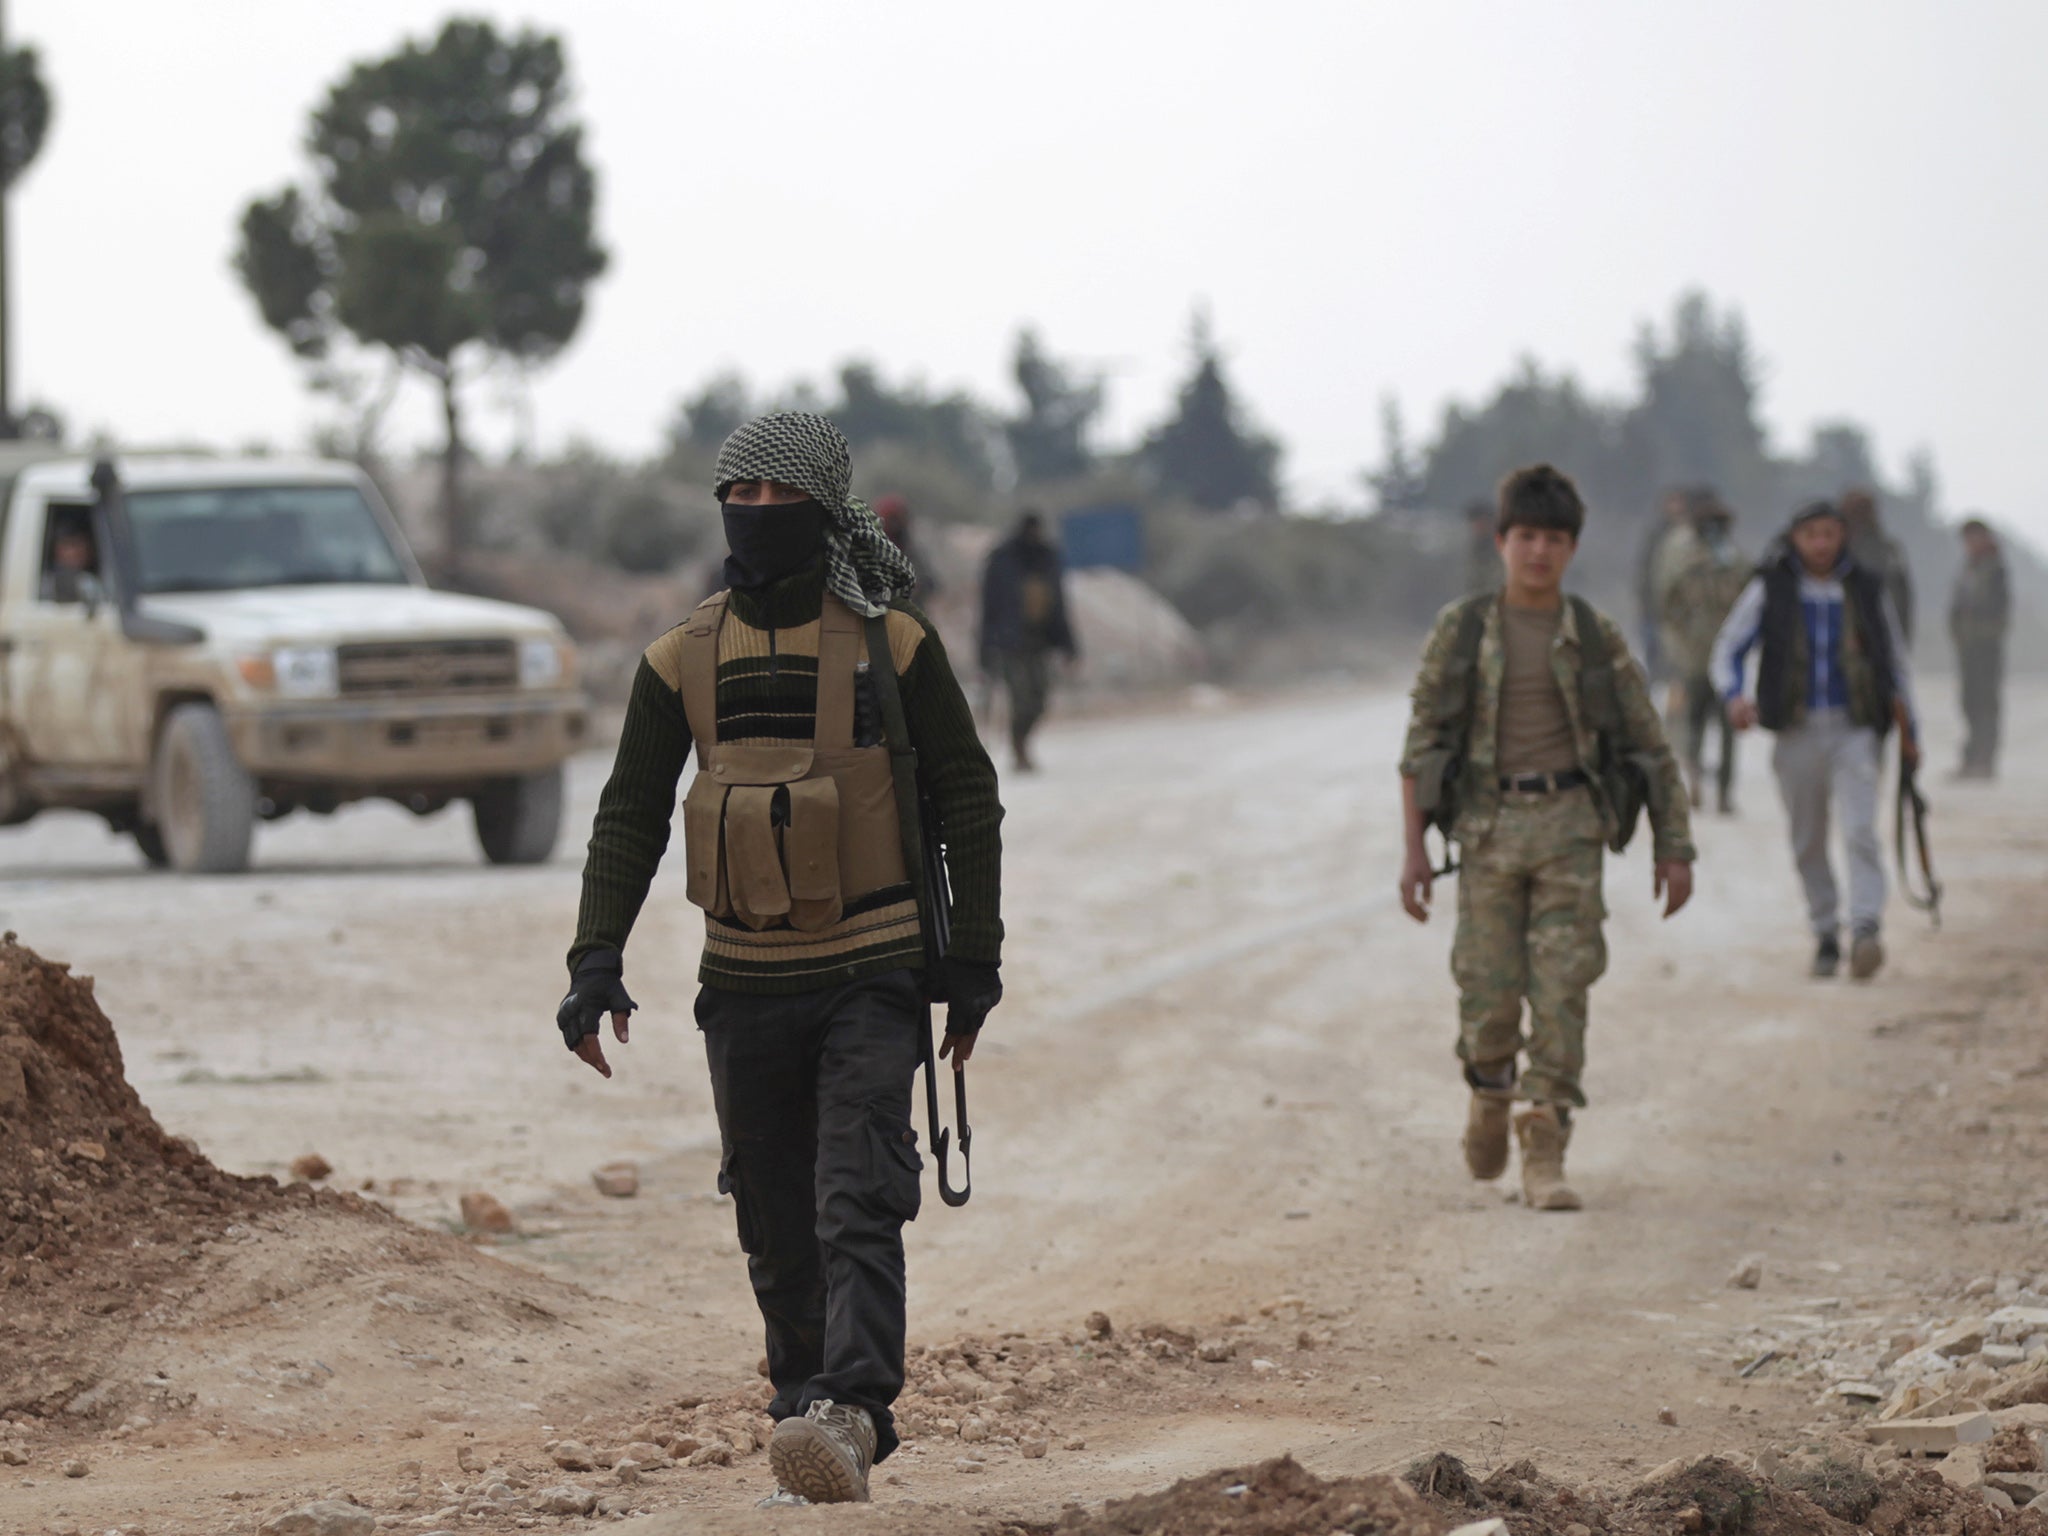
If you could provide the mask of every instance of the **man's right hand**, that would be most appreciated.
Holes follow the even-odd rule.
[[[1428,919],[1434,878],[1431,862],[1425,848],[1415,847],[1408,850],[1404,858],[1399,885],[1400,898],[1404,910],[1418,922],[1426,923]]]
[[[630,1014],[637,1006],[622,984],[622,955],[612,948],[588,951],[578,959],[572,974],[570,990],[558,1007],[557,1022],[568,1049],[607,1079],[613,1074],[602,1050],[601,1033],[604,1017],[609,1013],[616,1038],[622,1044],[628,1043]]]
[[[1754,701],[1744,697],[1739,697],[1729,701],[1727,705],[1727,717],[1731,726],[1737,731],[1746,731],[1756,726],[1758,722],[1758,710]]]

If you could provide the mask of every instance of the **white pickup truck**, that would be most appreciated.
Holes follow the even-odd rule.
[[[97,462],[8,447],[0,458],[0,828],[57,807],[90,810],[133,838],[148,862],[190,872],[235,872],[248,866],[255,824],[301,809],[324,814],[349,801],[388,797],[423,815],[467,799],[485,857],[498,864],[542,863],[553,851],[561,822],[563,763],[582,744],[587,720],[572,647],[557,619],[541,611],[429,589],[375,486],[353,466],[316,460],[135,456]]]

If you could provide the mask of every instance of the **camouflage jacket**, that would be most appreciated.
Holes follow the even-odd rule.
[[[1630,654],[1620,628],[1602,614],[1602,634],[1613,662],[1616,692],[1629,747],[1647,761],[1649,784],[1648,808],[1655,860],[1694,860],[1687,795],[1642,670]],[[1500,605],[1496,602],[1486,613],[1478,657],[1476,697],[1466,741],[1469,794],[1461,798],[1456,833],[1459,842],[1476,848],[1491,830],[1501,802],[1497,771],[1498,719],[1505,655]],[[1452,744],[1439,738],[1438,703],[1456,640],[1460,602],[1442,610],[1428,639],[1411,695],[1411,720],[1404,744],[1401,773],[1414,778],[1420,758]],[[1600,743],[1581,706],[1581,650],[1574,607],[1565,604],[1550,661],[1571,722],[1579,767],[1597,788]],[[1609,836],[1614,832],[1614,811],[1602,801],[1600,811]]]
[[[1727,542],[1714,543],[1689,531],[1684,542],[1668,541],[1671,557],[1660,571],[1660,610],[1665,659],[1680,678],[1706,678],[1715,639],[1755,568]]]

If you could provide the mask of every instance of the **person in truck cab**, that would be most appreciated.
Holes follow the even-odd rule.
[[[78,603],[96,600],[101,593],[97,546],[89,525],[82,517],[66,517],[53,531],[47,568],[42,576],[40,594],[44,601],[56,603]]]

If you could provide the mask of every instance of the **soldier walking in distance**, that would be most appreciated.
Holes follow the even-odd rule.
[[[950,1002],[942,1055],[964,1066],[987,1014],[1000,999],[1000,809],[995,775],[936,632],[906,597],[915,575],[863,503],[850,497],[849,447],[831,422],[812,414],[779,412],[742,425],[722,446],[715,475],[729,550],[724,590],[649,648],[636,673],[614,769],[595,817],[559,1029],[578,1057],[609,1079],[600,1028],[607,1014],[622,1045],[635,1004],[622,985],[622,952],[669,839],[679,777],[694,745],[699,768],[683,804],[687,899],[705,909],[707,931],[696,1007],[721,1135],[720,1189],[734,1196],[739,1238],[766,1329],[777,1503],[866,1501],[870,1468],[897,1446],[890,1407],[904,1383],[905,1264],[901,1225],[919,1212],[921,1163],[910,1118],[913,1076],[927,1047],[923,945],[912,871],[906,866],[875,672],[894,669],[904,719],[948,849],[954,908],[944,982]]]
[[[1637,619],[1643,647],[1643,665],[1652,684],[1664,682],[1668,674],[1662,651],[1662,621],[1657,575],[1665,547],[1670,540],[1688,535],[1691,526],[1692,492],[1675,486],[1664,493],[1659,506],[1659,516],[1646,533],[1638,550],[1636,579]]]
[[[1662,618],[1663,650],[1679,694],[1676,727],[1693,808],[1702,806],[1705,744],[1709,727],[1718,725],[1717,809],[1723,816],[1733,814],[1734,734],[1709,675],[1712,648],[1721,626],[1752,572],[1733,541],[1733,513],[1709,490],[1696,498],[1690,534],[1667,540],[1660,578],[1659,606]]]
[[[1428,919],[1433,875],[1424,837],[1427,817],[1456,800],[1450,829],[1462,858],[1452,967],[1459,989],[1459,1054],[1472,1095],[1463,1147],[1474,1178],[1496,1179],[1508,1166],[1510,1124],[1521,1148],[1524,1198],[1533,1210],[1577,1210],[1581,1200],[1565,1181],[1564,1160],[1575,1108],[1582,1107],[1589,988],[1605,972],[1603,846],[1620,846],[1646,799],[1655,842],[1653,888],[1671,917],[1690,899],[1694,858],[1685,793],[1646,683],[1618,626],[1560,585],[1578,546],[1585,508],[1573,481],[1547,464],[1510,474],[1499,489],[1497,547],[1506,579],[1501,593],[1464,598],[1442,612],[1424,650],[1401,767],[1406,851],[1399,882],[1403,906],[1418,922]],[[1633,780],[1623,765],[1634,762],[1644,776]]]
[[[1867,488],[1855,488],[1841,494],[1839,508],[1848,530],[1848,552],[1860,567],[1877,578],[1891,604],[1902,643],[1901,654],[1910,649],[1915,634],[1916,600],[1910,569],[1903,546],[1882,526],[1876,493]]]
[[[915,597],[927,602],[939,595],[939,583],[930,573],[923,560],[914,531],[912,514],[907,497],[892,493],[877,498],[873,510],[885,534],[910,563],[916,574]]]
[[[1957,576],[1950,607],[1949,622],[1961,679],[1962,706],[1967,732],[1962,761],[1955,777],[1963,779],[1991,779],[1995,774],[2001,722],[2001,697],[2010,619],[2010,595],[2006,569],[1997,537],[1983,520],[1972,517],[1960,526],[1966,561]]]
[[[1059,651],[1072,663],[1078,652],[1066,606],[1062,557],[1046,535],[1042,514],[1028,509],[1021,517],[1016,532],[993,549],[984,571],[980,650],[984,671],[1003,680],[1009,693],[1011,745],[1016,768],[1029,772],[1035,767],[1029,751],[1029,739],[1048,703],[1051,685],[1051,656]]]
[[[1881,930],[1886,884],[1876,820],[1883,739],[1895,723],[1903,732],[1902,750],[1910,762],[1918,757],[1902,632],[1880,578],[1848,552],[1848,523],[1835,503],[1817,501],[1800,508],[1785,539],[1741,593],[1715,641],[1711,675],[1738,732],[1759,725],[1776,734],[1772,762],[1788,816],[1794,859],[1803,882],[1816,949],[1811,974],[1831,978],[1840,967],[1840,899],[1828,847],[1831,815],[1840,815],[1848,853],[1852,977],[1867,981],[1884,963]],[[1759,650],[1753,699],[1746,694],[1745,662],[1751,649]]]

